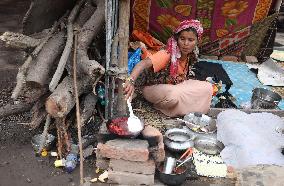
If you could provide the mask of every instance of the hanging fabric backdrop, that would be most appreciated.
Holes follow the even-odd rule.
[[[182,20],[189,19],[196,19],[200,20],[204,28],[204,35],[202,39],[202,43],[201,52],[207,54],[222,55],[229,54],[240,55],[244,47],[246,40],[250,34],[251,25],[266,18],[273,0],[131,0],[131,30],[140,30],[144,32],[149,32],[150,34],[164,43],[166,43],[167,39],[171,36],[173,30]]]

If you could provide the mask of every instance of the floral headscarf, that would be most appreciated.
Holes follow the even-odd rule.
[[[177,45],[177,40],[176,40],[173,35],[172,37],[168,39],[167,46],[167,50],[171,55],[171,56],[170,75],[173,77],[177,76],[178,65],[177,60],[177,59],[181,57],[181,54],[178,46]],[[201,23],[197,20],[184,20],[186,21],[182,21],[179,26],[175,29],[174,33],[176,34],[183,30],[187,29],[188,28],[193,28],[196,30],[198,37],[198,39],[200,42],[203,31],[203,28]]]

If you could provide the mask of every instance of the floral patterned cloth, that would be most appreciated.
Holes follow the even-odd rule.
[[[194,0],[131,0],[131,29],[142,30],[140,31],[148,32],[157,39],[165,43],[172,34],[175,28],[179,25],[182,20],[195,19],[200,21],[204,28],[204,33],[201,44],[203,48],[210,48],[210,50],[205,50],[206,54],[219,55],[219,42],[225,37],[229,35],[251,26],[251,25],[260,21],[267,17],[270,7],[273,3],[273,0]],[[232,50],[238,50],[238,53],[242,52],[242,47],[233,47]]]

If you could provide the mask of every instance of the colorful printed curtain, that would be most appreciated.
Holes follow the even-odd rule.
[[[202,39],[203,51],[212,54],[228,54],[228,51],[231,51],[235,49],[240,53],[243,47],[245,38],[249,35],[251,26],[252,24],[264,19],[267,15],[273,0],[131,0],[131,30],[140,30],[146,32],[148,32],[156,38],[165,43],[171,35],[173,30],[182,20],[189,19],[196,19],[200,20],[204,28],[204,34]],[[227,51],[225,48],[219,45],[229,40],[232,41],[239,41],[240,46],[231,46]]]

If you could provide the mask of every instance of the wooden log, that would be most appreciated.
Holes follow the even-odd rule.
[[[128,56],[128,50],[129,30],[129,26],[130,6],[130,0],[122,0],[120,1],[119,2],[119,27],[118,31],[119,43],[119,61],[118,65],[120,69],[127,68]],[[127,72],[125,72],[124,77],[120,77],[120,79],[118,85],[118,94],[117,111],[118,115],[125,115],[126,113],[126,104],[125,97],[123,93],[123,85],[122,87],[123,80],[127,74]]]
[[[92,116],[95,114],[96,110],[97,96],[93,94],[95,93],[91,93],[86,96],[85,96],[80,104],[80,109],[81,117],[80,115],[81,121],[82,128],[85,124],[86,124],[91,117]]]
[[[9,32],[9,31],[4,33],[0,36],[0,40],[4,41],[5,42],[7,46],[14,48],[25,49],[35,48],[36,46],[40,44],[40,40],[39,39],[35,39],[31,37],[19,33]]]
[[[50,82],[50,75],[52,72],[52,68],[53,70],[56,60],[56,58],[62,53],[64,45],[65,40],[64,37],[65,35],[63,31],[61,31],[51,38],[43,48],[35,60],[35,65],[32,65],[27,73],[26,82],[28,86],[43,87]]]
[[[27,95],[25,98],[25,102],[21,102],[17,104],[8,104],[0,108],[0,118],[5,117],[12,115],[20,114],[21,113],[30,111],[33,106],[39,98],[43,96],[46,92],[46,90],[44,89],[33,89],[28,91],[32,96],[31,95]]]
[[[63,79],[63,80],[58,86],[52,94],[50,95],[45,104],[46,110],[51,116],[56,117],[63,117],[67,115],[74,106],[75,105],[74,92],[73,82],[72,77],[68,76]],[[78,79],[78,94],[80,95],[84,92],[89,91],[87,90],[91,89],[90,84],[90,80],[86,77]]]
[[[6,117],[12,115],[19,114],[24,112],[28,112],[32,107],[34,103],[35,102],[29,102],[27,103],[21,103],[13,105],[14,104],[8,104],[0,108],[0,118]]]
[[[76,20],[74,24],[74,25],[78,25],[78,27],[82,27],[86,22],[93,14],[95,12],[96,8],[92,3],[91,0],[87,0],[84,5],[80,11],[80,12],[77,19]]]
[[[49,93],[40,97],[36,103],[34,105],[31,110],[32,116],[32,117],[31,121],[29,125],[31,129],[34,129],[39,127],[40,125],[45,119],[47,115],[47,113],[45,109],[45,103],[47,98],[50,94]]]
[[[56,30],[59,25],[59,24],[63,19],[65,17],[63,17],[58,21],[60,22],[55,22],[49,33],[47,35],[42,41],[35,49],[32,53],[26,60],[24,63],[19,69],[16,80],[17,80],[17,82],[16,86],[13,91],[12,94],[11,98],[14,99],[16,99],[19,95],[21,91],[24,86],[26,79],[26,74],[30,65],[32,61],[38,54],[41,50],[42,48],[48,41]]]
[[[41,124],[45,120],[47,116],[47,111],[46,113],[45,108],[41,108],[35,112],[32,116],[31,123],[30,121],[29,126],[31,129],[35,129],[38,128]]]
[[[82,0],[78,2],[72,10],[68,18],[67,29],[67,41],[64,49],[60,59],[56,70],[49,85],[49,88],[51,92],[53,92],[58,84],[60,80],[64,70],[66,63],[68,59],[69,58],[73,43],[73,23],[77,15],[80,8],[85,1],[86,0]]]
[[[105,68],[96,61],[94,60],[89,60],[87,53],[87,50],[93,39],[99,32],[102,27],[103,27],[105,19],[105,1],[103,0],[97,0],[96,2],[97,8],[93,15],[90,18],[84,25],[80,31],[78,35],[78,47],[77,51],[78,55],[77,54],[78,64],[78,68],[84,72],[86,74],[94,81],[95,81],[98,75],[101,75],[105,73]]]

